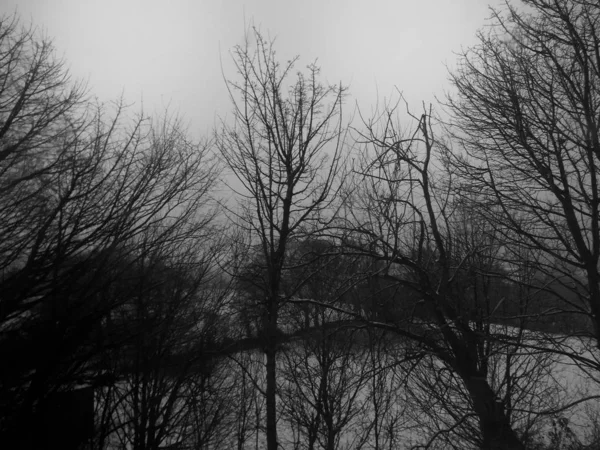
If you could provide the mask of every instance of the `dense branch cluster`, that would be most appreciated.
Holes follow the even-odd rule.
[[[344,117],[345,86],[324,84],[315,63],[296,73],[297,57],[283,64],[277,60],[274,44],[252,28],[247,42],[231,51],[237,76],[225,79],[233,110],[206,142],[193,142],[177,116],[136,114],[121,101],[106,105],[90,100],[88,87],[73,80],[50,43],[13,16],[0,19],[0,343],[4,363],[0,375],[0,441],[31,449],[58,445],[70,449],[321,449],[448,448],[582,450],[600,446],[600,192],[598,188],[600,145],[600,5],[584,0],[524,0],[525,10],[510,4],[492,14],[493,26],[478,34],[479,44],[461,53],[457,70],[450,74],[453,89],[437,111],[431,105],[416,113],[401,98],[350,124]],[[222,182],[233,198],[216,195]]]

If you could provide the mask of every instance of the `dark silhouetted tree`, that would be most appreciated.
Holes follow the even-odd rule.
[[[462,187],[465,192],[476,192],[491,208],[480,212],[494,211],[494,217],[487,217],[503,235],[502,240],[536,256],[529,267],[540,275],[531,287],[551,292],[563,298],[549,312],[569,317],[573,335],[593,336],[597,346],[600,330],[600,191],[598,187],[600,144],[598,108],[600,104],[600,69],[598,55],[600,16],[600,6],[595,2],[580,0],[557,1],[543,0],[527,0],[521,9],[511,4],[493,14],[493,26],[479,33],[479,43],[463,53],[451,78],[455,91],[446,101],[452,120],[455,147],[454,170],[463,180]],[[597,350],[589,349],[588,357],[581,357],[578,362],[598,370],[600,366]]]
[[[280,307],[293,292],[282,292],[282,277],[286,270],[287,245],[297,236],[322,229],[330,221],[332,212],[330,208],[338,187],[342,168],[343,132],[341,113],[344,90],[340,87],[323,85],[319,80],[319,68],[314,65],[309,66],[306,74],[299,73],[296,80],[290,80],[296,58],[282,65],[277,61],[272,42],[267,41],[254,29],[249,36],[253,43],[235,47],[233,57],[239,78],[226,80],[234,110],[231,122],[223,121],[222,129],[217,132],[217,146],[226,164],[239,182],[239,188],[233,187],[239,197],[239,205],[230,209],[246,236],[258,263],[261,276],[249,281],[255,285],[257,296],[253,301],[261,306],[261,335],[266,356],[266,421],[267,449],[277,450],[276,383],[276,361],[279,314]]]
[[[34,30],[20,27],[17,17],[5,17],[0,20],[0,208],[0,347],[4,355],[10,355],[15,361],[0,374],[0,433],[9,441],[15,436],[31,439],[45,439],[39,433],[24,431],[35,427],[48,398],[83,385],[95,385],[102,376],[97,364],[104,349],[103,328],[112,311],[130,300],[127,290],[116,289],[139,260],[149,257],[156,249],[169,247],[173,256],[186,241],[209,239],[214,212],[209,195],[218,175],[217,167],[210,157],[206,146],[191,142],[178,120],[167,115],[155,120],[141,115],[129,119],[121,101],[112,107],[87,102],[83,86],[71,81],[62,61],[57,59],[49,42],[38,37]]]

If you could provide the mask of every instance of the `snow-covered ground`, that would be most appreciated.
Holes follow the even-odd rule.
[[[410,449],[431,444],[430,448],[472,448],[462,440],[460,434],[478,425],[470,413],[467,396],[454,374],[432,357],[424,356],[417,365],[414,361],[397,363],[408,355],[406,346],[389,342],[382,346],[362,340],[358,347],[356,337],[349,334],[329,341],[315,341],[310,345],[297,341],[286,346],[280,353],[278,373],[279,401],[278,437],[284,449],[317,448],[327,448],[328,442],[338,449]],[[594,372],[578,366],[566,355],[549,355],[535,349],[549,344],[541,335],[533,333],[524,340],[534,348],[527,350],[502,348],[490,362],[490,382],[501,398],[511,389],[512,418],[516,429],[531,436],[537,442],[562,442],[555,450],[568,447],[568,442],[588,443],[598,429],[592,425],[599,423],[600,411],[597,400],[576,402],[587,397],[600,394],[600,383],[593,379]],[[186,426],[186,437],[195,427],[205,427],[214,419],[213,435],[197,448],[265,449],[264,418],[264,355],[258,351],[234,355],[222,362],[217,377],[209,381],[210,394],[181,390],[180,395],[190,392],[199,397],[192,403],[183,398],[176,403],[179,408],[188,408],[196,414],[206,414],[203,420],[187,421],[185,416],[178,417],[181,425],[169,428],[174,436],[163,436],[163,445],[176,444]],[[132,405],[124,400],[117,408],[124,419],[112,438],[113,448],[129,448],[127,435],[135,436],[132,424]],[[560,343],[567,352],[590,358],[596,354],[590,342],[570,338]],[[198,409],[198,402],[204,402],[202,410]]]

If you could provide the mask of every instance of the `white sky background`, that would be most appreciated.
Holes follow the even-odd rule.
[[[276,48],[282,62],[300,54],[299,70],[316,59],[324,81],[350,86],[345,114],[351,115],[356,101],[367,116],[378,98],[389,97],[398,89],[402,91],[414,110],[418,109],[422,101],[429,102],[448,89],[446,65],[452,65],[456,59],[454,52],[474,44],[476,30],[484,26],[489,15],[488,1],[498,4],[497,0],[168,0],[1,0],[0,14],[18,12],[24,23],[31,22],[53,39],[58,53],[64,57],[74,76],[88,80],[91,92],[102,101],[114,100],[123,93],[128,102],[143,103],[145,112],[169,109],[184,115],[195,137],[210,134],[218,117],[226,116],[231,109],[222,76],[221,59],[226,76],[233,77],[230,51],[233,46],[243,43],[245,25],[254,24],[266,35],[276,38]]]

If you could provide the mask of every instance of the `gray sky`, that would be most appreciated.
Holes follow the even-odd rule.
[[[199,136],[212,130],[217,114],[224,117],[230,109],[221,71],[221,59],[226,76],[232,76],[230,50],[234,45],[243,43],[245,24],[255,24],[265,34],[275,38],[277,51],[283,61],[297,55],[301,56],[298,69],[317,59],[325,81],[349,85],[348,113],[353,109],[356,100],[367,113],[378,98],[389,97],[397,86],[416,109],[422,100],[428,102],[448,88],[445,64],[452,65],[456,59],[453,53],[474,43],[476,30],[484,26],[489,13],[487,0],[319,0],[288,1],[278,0],[3,0],[0,5],[0,13],[19,12],[24,22],[31,21],[53,39],[60,55],[64,56],[74,76],[89,80],[91,91],[103,101],[116,99],[123,91],[128,102],[143,103],[146,111],[160,110],[167,106],[184,114],[194,135]]]

